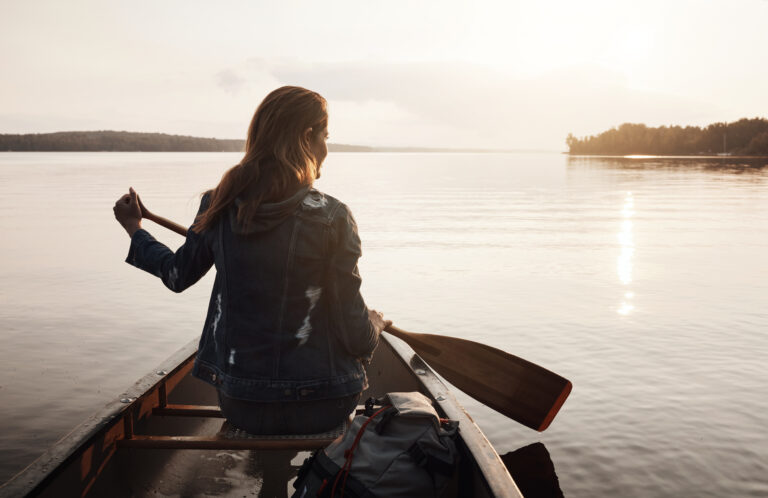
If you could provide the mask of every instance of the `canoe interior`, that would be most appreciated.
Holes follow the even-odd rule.
[[[128,394],[128,399],[116,400],[72,432],[16,477],[0,488],[0,496],[38,496],[49,497],[72,496],[290,496],[296,472],[310,452],[296,449],[248,449],[230,448],[204,449],[176,449],[191,438],[193,447],[216,436],[224,421],[218,412],[216,390],[190,375],[196,342],[182,349],[159,368],[138,382]],[[522,496],[498,455],[479,429],[464,411],[447,388],[413,350],[400,340],[385,334],[368,369],[369,387],[363,398],[399,391],[419,391],[432,399],[441,416],[460,420],[460,440],[458,445],[462,455],[460,467],[448,496]],[[131,447],[145,443],[146,439],[152,447]],[[168,443],[169,436],[183,436]]]

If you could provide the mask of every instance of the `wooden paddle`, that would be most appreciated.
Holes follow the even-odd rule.
[[[464,339],[440,335],[408,332],[391,325],[384,330],[404,341],[438,373],[454,386],[482,403],[532,429],[543,432],[550,424],[572,390],[571,382],[557,374],[535,364],[490,346]],[[178,224],[149,212],[139,200],[142,216],[185,237],[188,229]]]
[[[530,428],[540,431],[546,430],[572,390],[571,382],[555,373],[528,361],[487,345],[463,339],[448,336],[407,332],[394,326],[389,326],[385,330],[406,342],[415,351],[439,374],[456,387],[482,403]]]

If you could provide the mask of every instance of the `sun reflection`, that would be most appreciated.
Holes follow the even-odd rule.
[[[623,315],[627,315],[635,308],[632,304],[625,302],[624,301],[617,311],[619,314]]]
[[[621,248],[617,263],[617,270],[620,282],[625,286],[631,284],[633,276],[633,260],[635,249],[633,233],[633,223],[631,218],[635,214],[634,209],[634,200],[631,192],[627,192],[622,211],[622,217],[621,230],[618,235],[618,240]],[[627,290],[624,294],[624,300],[618,310],[619,314],[626,315],[630,313],[634,308],[630,301],[634,296],[633,292]]]
[[[624,285],[629,285],[632,281],[632,262],[634,254],[634,244],[632,238],[632,224],[631,223],[624,223],[622,231],[619,235],[619,239],[621,247],[621,251],[618,260],[618,273],[620,281]]]

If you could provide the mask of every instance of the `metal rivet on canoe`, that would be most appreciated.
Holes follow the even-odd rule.
[[[441,401],[445,400],[445,397],[441,395],[438,395],[436,398],[437,401]]]
[[[123,403],[130,403],[135,400],[135,398],[131,398],[130,397],[126,398],[122,398],[119,400]]]
[[[168,373],[164,370],[160,370],[156,372],[156,374],[162,376],[167,374]]]
[[[422,376],[426,375],[426,370],[422,369],[415,369],[415,373],[418,375]]]

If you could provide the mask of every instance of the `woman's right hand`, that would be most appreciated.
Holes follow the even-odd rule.
[[[131,187],[128,194],[125,194],[118,199],[113,209],[115,217],[127,232],[131,238],[135,232],[141,228],[141,223],[142,213],[139,205],[138,196],[134,189]]]
[[[369,309],[368,312],[370,320],[379,333],[387,327],[394,323],[390,320],[385,320],[383,313],[379,312],[375,310]]]

